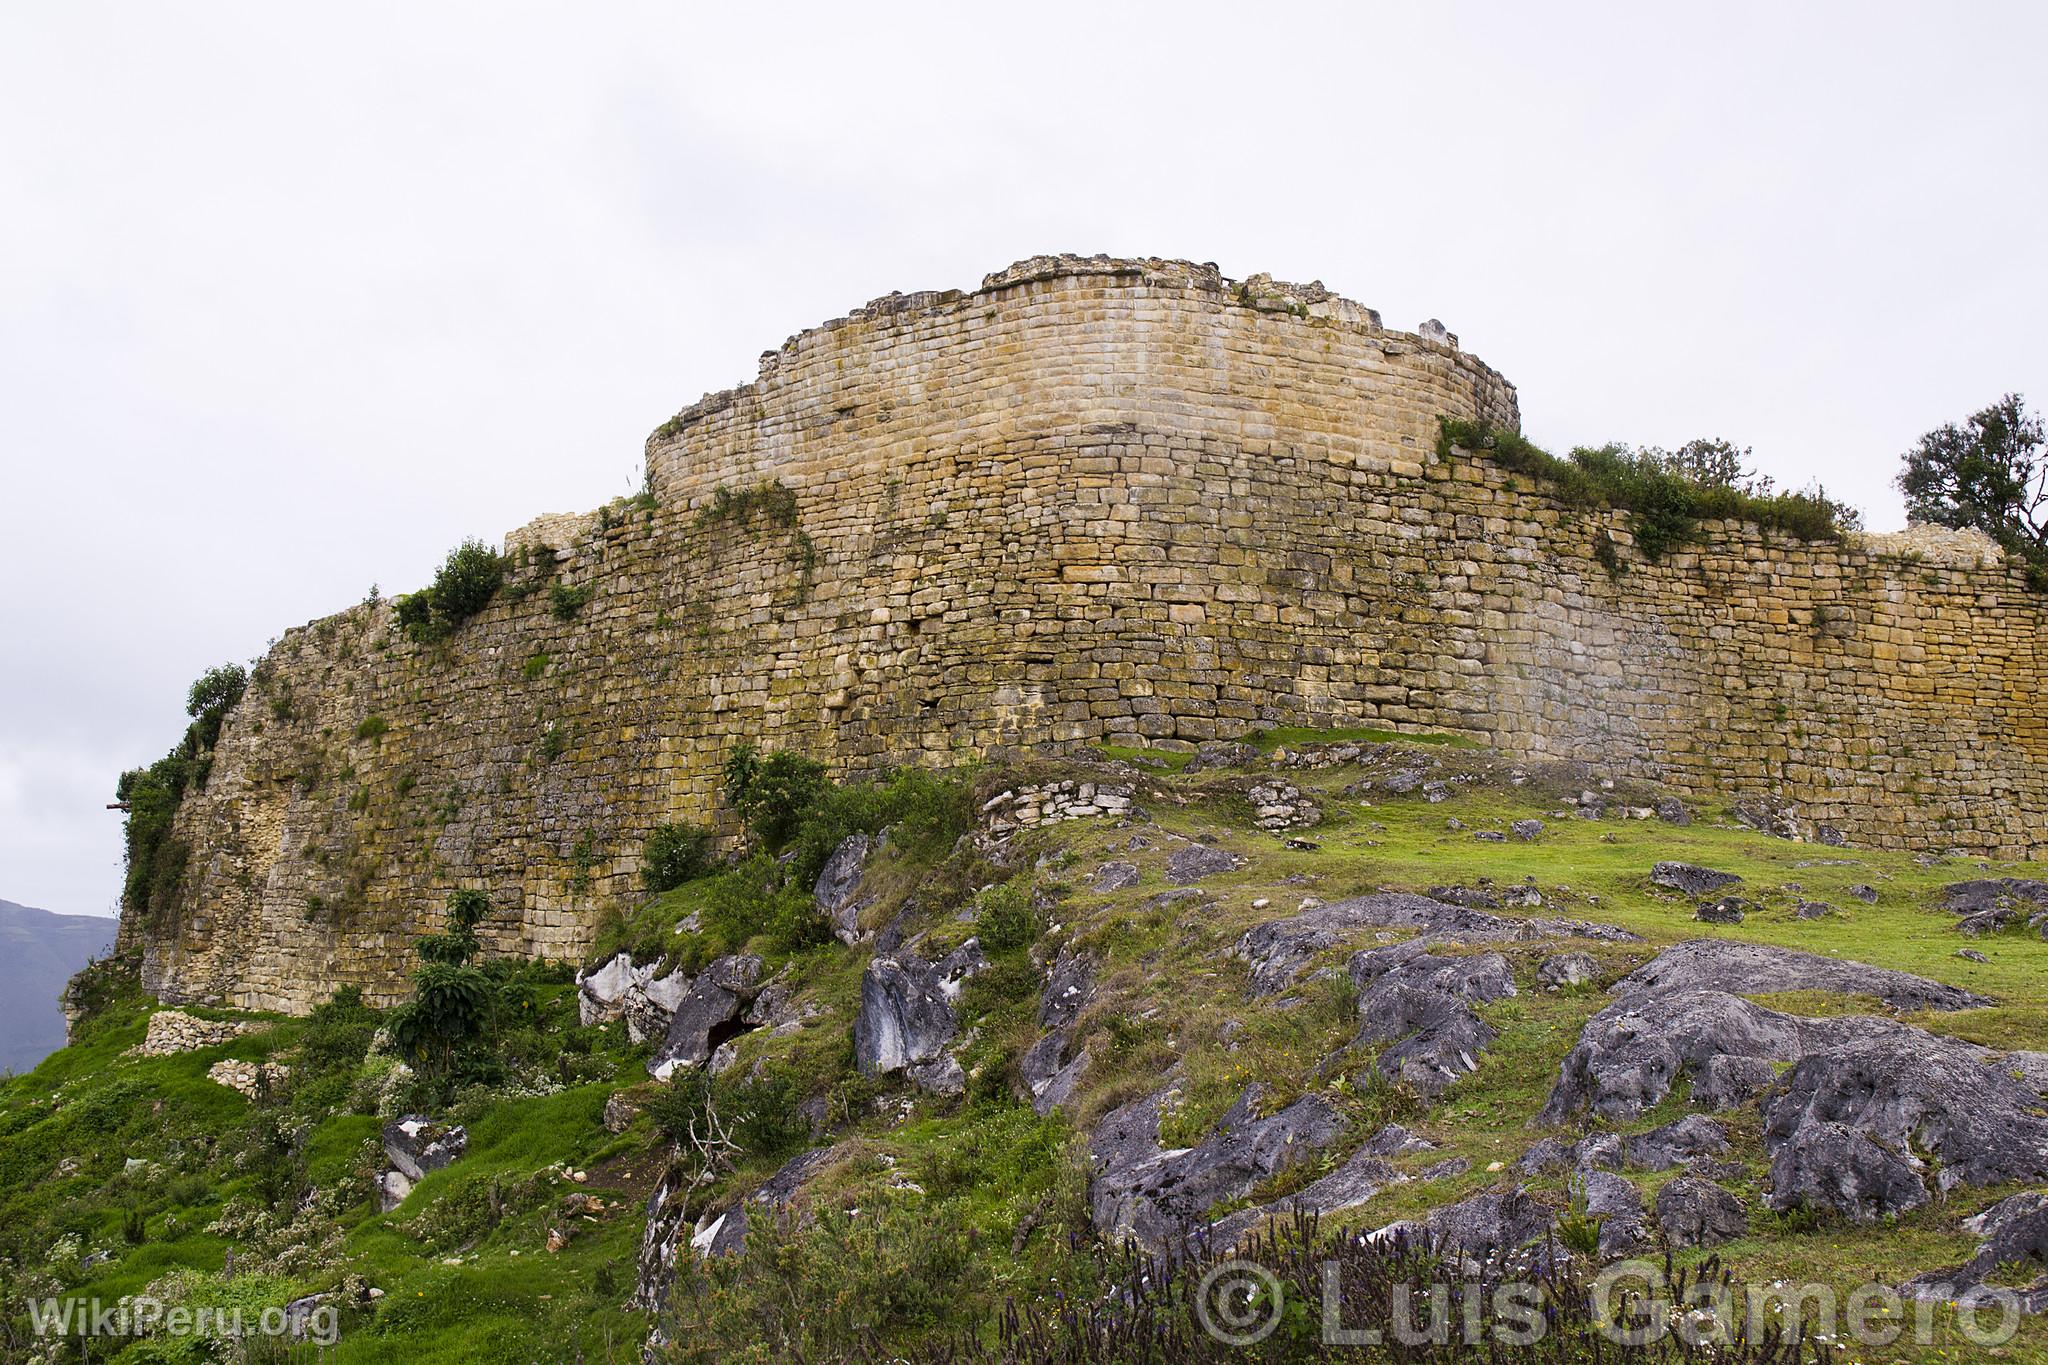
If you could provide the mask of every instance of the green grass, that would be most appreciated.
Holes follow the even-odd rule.
[[[1364,743],[1404,743],[1447,746],[1457,748],[1478,748],[1479,742],[1468,737],[1438,732],[1403,732],[1371,727],[1337,727],[1329,728],[1282,726],[1255,730],[1243,736],[1242,741],[1268,754],[1278,749],[1313,744]]]
[[[1144,768],[1178,774],[1193,760],[1194,752],[1106,744],[1096,746],[1095,752],[1107,761],[1124,763]]]

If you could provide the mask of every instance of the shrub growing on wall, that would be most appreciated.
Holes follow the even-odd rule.
[[[780,751],[761,757],[751,744],[742,744],[727,758],[725,793],[727,803],[767,847],[778,850],[785,846],[797,830],[808,808],[826,787],[824,764],[792,752]]]
[[[1539,448],[1518,433],[1477,422],[1439,418],[1438,455],[1447,459],[1455,449],[1480,454],[1508,469],[1539,479],[1558,500],[1586,508],[1612,508],[1628,512],[1638,549],[1651,563],[1695,538],[1702,520],[1742,520],[1804,540],[1835,540],[1861,524],[1860,512],[1817,488],[1800,492],[1779,492],[1769,479],[1743,476],[1740,463],[1747,454],[1721,441],[1695,441],[1673,453],[1654,448],[1639,450],[1620,444],[1576,449],[1564,460]]]
[[[116,785],[116,799],[127,807],[124,835],[126,863],[122,900],[124,910],[155,915],[175,901],[190,850],[171,833],[176,811],[188,789],[205,785],[212,763],[212,753],[228,714],[245,695],[249,676],[240,665],[226,664],[207,671],[188,690],[187,711],[192,720],[180,742],[164,757],[148,767],[123,773]]]
[[[503,585],[509,565],[507,558],[479,540],[468,539],[451,551],[428,587],[396,599],[394,607],[398,623],[414,641],[425,643],[446,637],[487,606]]]

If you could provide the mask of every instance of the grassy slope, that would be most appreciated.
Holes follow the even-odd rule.
[[[1372,1226],[1490,1187],[1540,1133],[1528,1128],[1583,1020],[1606,1002],[1597,989],[1551,996],[1534,989],[1534,966],[1558,944],[1509,945],[1522,994],[1484,1008],[1504,1037],[1433,1109],[1362,1077],[1348,982],[1305,977],[1293,1009],[1251,1002],[1231,947],[1246,927],[1293,911],[1304,899],[1535,877],[1546,913],[1604,920],[1642,933],[1643,945],[1588,944],[1608,981],[1669,943],[1705,934],[1741,937],[1907,969],[1996,997],[1998,1007],[1914,1021],[1999,1047],[2048,1047],[2048,944],[2015,934],[1976,941],[1988,963],[1963,961],[1952,917],[1932,908],[1939,886],[1984,871],[1975,863],[1922,867],[1912,856],[1791,844],[1731,826],[1710,811],[1688,829],[1647,821],[1556,819],[1563,778],[1511,785],[1487,754],[1442,744],[1392,747],[1369,767],[1287,772],[1326,812],[1307,852],[1251,827],[1242,789],[1267,772],[1123,772],[1157,827],[1084,821],[1022,837],[1040,889],[1066,893],[1047,914],[1038,958],[1071,941],[1102,955],[1101,986],[1079,1029],[1097,1064],[1069,1116],[1041,1122],[1014,1101],[1010,1067],[1030,1039],[1039,973],[1023,948],[1003,953],[967,995],[969,1097],[935,1102],[855,1075],[848,1038],[864,955],[831,944],[786,962],[806,1020],[740,1038],[741,1075],[758,1063],[795,1078],[800,1093],[822,1095],[851,1156],[817,1184],[813,1205],[901,1215],[934,1231],[814,1271],[839,1278],[848,1321],[951,1326],[1010,1295],[1037,1300],[1073,1286],[1059,1250],[1083,1219],[1073,1135],[1116,1102],[1157,1089],[1178,1058],[1182,1103],[1168,1120],[1168,1140],[1195,1141],[1249,1081],[1264,1081],[1273,1107],[1312,1087],[1339,1095],[1360,1138],[1387,1119],[1404,1121],[1439,1145],[1407,1167],[1464,1155],[1473,1169],[1446,1181],[1397,1185],[1351,1217]],[[633,1357],[645,1322],[623,1311],[642,1201],[666,1149],[646,1117],[615,1138],[598,1121],[609,1093],[655,1094],[614,1024],[600,1046],[614,1076],[537,1098],[499,1097],[474,1107],[469,1154],[381,1217],[364,1197],[377,1121],[339,1104],[313,1121],[303,1149],[310,1179],[355,1194],[336,1216],[341,1251],[331,1263],[286,1278],[297,1293],[358,1275],[386,1291],[377,1309],[350,1311],[336,1361]],[[253,1110],[203,1073],[219,1057],[289,1057],[304,1025],[284,1019],[223,1047],[158,1061],[121,1057],[142,1034],[144,1011],[132,1002],[31,1074],[0,1086],[0,1219],[119,1253],[113,1264],[61,1277],[78,1293],[132,1294],[175,1265],[217,1276],[230,1241],[204,1229],[252,1181],[231,1141]],[[1755,1181],[1765,1170],[1752,1111],[1735,1115],[1753,1233],[1724,1251],[1741,1278],[1887,1279],[1965,1258],[1975,1247],[1955,1224],[2005,1191],[1973,1191],[1874,1229],[1760,1212]],[[886,864],[877,923],[910,899],[934,951],[973,932],[971,895],[988,869]],[[1694,924],[1688,903],[1648,886],[1650,864],[1669,857],[1736,871],[1765,910],[1733,929]],[[1204,881],[1205,901],[1156,907],[1171,835],[1211,838],[1249,859],[1243,870]],[[1435,764],[1428,776],[1481,775],[1445,802],[1342,792],[1391,762]],[[743,1284],[687,1306],[713,1328],[765,1333],[762,1302]],[[641,944],[668,943],[694,895],[688,887],[642,909],[612,937]],[[704,1202],[714,1208],[752,1188],[782,1157],[746,1154]],[[1106,897],[1082,890],[1093,866],[1115,856],[1140,864],[1141,885]],[[1549,826],[1534,843],[1486,843],[1471,835],[1534,815]],[[563,1215],[562,1198],[591,1192],[615,1205],[591,1221]],[[2030,1323],[2007,1356],[2048,1360],[2048,1333]],[[1791,917],[1796,897],[1831,901],[1842,913],[1812,922]],[[147,1242],[125,1246],[120,1221],[135,1206],[148,1211]],[[175,1171],[123,1175],[127,1155],[153,1156]],[[474,1217],[495,1181],[505,1211],[494,1225]],[[920,1298],[911,1286],[944,1272],[948,1302]],[[1777,1007],[1817,1012],[1842,1002],[1779,997]],[[572,1005],[558,986],[541,1003],[560,1022]],[[1683,1111],[1675,1099],[1631,1127],[1647,1127]],[[544,1250],[553,1227],[577,1233],[561,1252]],[[1284,1176],[1262,1199],[1304,1182],[1313,1169]],[[1858,882],[1879,889],[1872,907],[1846,894]],[[587,1186],[567,1181],[557,1162],[590,1170]],[[76,1176],[53,1176],[65,1155],[81,1162]],[[1638,1177],[1647,1195],[1668,1176]],[[1304,740],[1269,736],[1267,751]]]
[[[1151,1036],[1208,1042],[1184,1063],[1186,1102],[1175,1137],[1194,1136],[1253,1078],[1273,1086],[1275,1104],[1332,1079],[1330,1061],[1355,1031],[1342,983],[1309,981],[1298,991],[1309,1007],[1276,1014],[1249,1005],[1223,951],[1246,927],[1297,908],[1308,895],[1326,901],[1381,889],[1424,891],[1435,885],[1514,885],[1532,876],[1545,898],[1539,913],[1611,922],[1643,935],[1645,944],[1506,944],[1521,994],[1480,1009],[1503,1038],[1432,1110],[1353,1086],[1362,1118],[1397,1117],[1440,1148],[1396,1163],[1413,1171],[1455,1155],[1473,1162],[1467,1175],[1394,1187],[1347,1219],[1373,1227],[1514,1179],[1513,1163],[1542,1132],[1530,1126],[1584,1020],[1610,1001],[1602,988],[1547,995],[1534,988],[1535,964],[1568,946],[1600,959],[1599,987],[1679,940],[1713,935],[1770,943],[1917,972],[1995,998],[1992,1009],[1903,1016],[1921,1026],[2000,1048],[2048,1049],[2048,944],[2022,932],[1965,940],[1936,904],[1941,886],[1978,875],[2043,875],[2039,867],[1958,861],[1926,865],[1912,855],[1810,845],[1763,837],[1710,810],[1689,828],[1656,821],[1559,819],[1561,788],[1538,779],[1516,789],[1498,775],[1433,805],[1419,794],[1344,796],[1360,772],[1352,766],[1286,774],[1323,804],[1325,822],[1305,833],[1320,849],[1287,851],[1282,836],[1244,830],[1234,792],[1244,775],[1216,774],[1154,781],[1179,800],[1148,803],[1166,831],[1211,839],[1251,860],[1241,871],[1202,882],[1215,901],[1199,913],[1137,909],[1167,887],[1157,866],[1166,849],[1129,852],[1128,835],[1097,829],[1070,842],[1082,872],[1110,856],[1138,861],[1146,880],[1115,896],[1077,898],[1082,930],[1120,966]],[[1767,1171],[1753,1108],[1732,1115],[1738,1157],[1748,1168],[1752,1235],[1720,1250],[1743,1281],[1828,1279],[1843,1293],[1866,1277],[1893,1283],[1911,1272],[1966,1260],[1977,1244],[1955,1225],[2011,1190],[1970,1191],[1874,1228],[1762,1211],[1756,1181]],[[1664,858],[1702,863],[1745,878],[1734,890],[1766,907],[1738,927],[1692,921],[1691,901],[1648,884],[1650,866]],[[1092,1111],[1154,1086],[1162,1051],[1141,1048],[1124,1057],[1122,1083],[1096,1095]],[[1814,1014],[1883,1006],[1816,996],[1761,996],[1773,1007]],[[1547,824],[1534,843],[1476,841],[1472,833],[1534,816]],[[2007,1354],[2048,1360],[2048,1331],[2030,1322]],[[1430,778],[1489,767],[1482,757],[1439,751]],[[1814,921],[1792,916],[1797,899],[1828,901],[1839,913]],[[1646,1129],[1686,1111],[1676,1096],[1628,1128]],[[1235,1048],[1215,1043],[1227,1018],[1245,1025]],[[1634,1177],[1648,1198],[1676,1172]],[[1173,991],[1137,986],[1148,975],[1172,978]],[[1877,888],[1874,906],[1848,894],[1859,883]],[[1965,946],[1984,953],[1983,965],[1954,955]],[[1564,1196],[1561,1177],[1531,1183]],[[1356,1077],[1361,1059],[1353,1054],[1337,1069]]]

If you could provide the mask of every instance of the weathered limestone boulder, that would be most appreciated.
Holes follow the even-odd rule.
[[[2048,1260],[2048,1197],[2033,1191],[2010,1196],[1963,1222],[1963,1229],[1981,1239],[1976,1253],[1961,1265],[1925,1272],[1899,1286],[1905,1298],[1941,1302],[1969,1302],[1993,1291],[2010,1295],[2022,1311],[2029,1313],[2048,1311],[2048,1276],[2041,1276],[2024,1288],[1997,1287],[1990,1284],[1996,1277],[2037,1272]]]
[[[1056,957],[1040,999],[1036,1020],[1042,1029],[1055,1029],[1071,1025],[1093,997],[1096,981],[1097,964],[1091,955],[1064,946]]]
[[[2048,931],[2048,881],[2010,878],[1996,878],[1958,882],[1945,888],[1941,903],[1943,909],[1962,917],[1957,926],[1963,933],[1976,934],[1994,931],[2023,921],[2030,927]]]
[[[1532,1174],[1554,1170],[1573,1171],[1630,1168],[1658,1171],[1724,1152],[1729,1144],[1725,1127],[1706,1116],[1693,1114],[1639,1134],[1627,1135],[1598,1133],[1574,1143],[1555,1137],[1542,1139],[1530,1147],[1519,1163],[1519,1169]]]
[[[373,1186],[380,1214],[389,1212],[401,1205],[413,1188],[413,1181],[398,1170],[388,1169],[377,1174],[373,1179]]]
[[[786,1163],[755,1191],[720,1214],[700,1221],[691,1243],[707,1256],[731,1256],[743,1251],[750,1213],[778,1213],[790,1207],[811,1180],[843,1158],[851,1149],[851,1143],[809,1150]]]
[[[762,960],[754,955],[733,955],[713,961],[692,983],[676,1007],[664,1041],[648,1062],[649,1073],[659,1080],[667,1080],[680,1067],[703,1065],[732,1032],[758,991]]]
[[[743,1250],[750,1214],[784,1212],[800,1200],[807,1184],[850,1150],[845,1144],[808,1151],[789,1161],[758,1189],[723,1212],[692,1225],[687,1218],[689,1169],[681,1162],[673,1163],[651,1193],[646,1209],[646,1222],[636,1260],[635,1284],[627,1307],[650,1314],[653,1321],[645,1358],[655,1359],[667,1343],[664,1309],[677,1275],[677,1263],[686,1245],[702,1256],[727,1256]]]
[[[1589,983],[1594,980],[1598,972],[1598,963],[1591,955],[1583,952],[1567,952],[1553,955],[1544,959],[1537,967],[1537,981],[1547,991],[1555,991]]]
[[[1308,1158],[1342,1134],[1343,1116],[1321,1095],[1309,1095],[1267,1118],[1255,1117],[1262,1087],[1250,1086],[1207,1138],[1194,1148],[1169,1151],[1159,1145],[1159,1121],[1164,1092],[1132,1102],[1102,1119],[1091,1138],[1090,1212],[1098,1232],[1113,1243],[1129,1236],[1153,1252],[1171,1251],[1219,1203],[1243,1197],[1274,1174]]]
[[[1126,889],[1136,885],[1140,879],[1140,870],[1136,864],[1126,860],[1115,860],[1100,864],[1089,879],[1088,889],[1100,895]]]
[[[1646,1247],[1651,1240],[1647,1225],[1648,1213],[1643,1198],[1632,1182],[1608,1171],[1592,1170],[1578,1178],[1575,1188],[1584,1201],[1585,1213],[1601,1222],[1596,1254],[1601,1261],[1608,1261],[1635,1254]]]
[[[857,833],[843,840],[826,861],[814,886],[814,896],[818,912],[824,916],[842,942],[851,946],[872,935],[861,928],[860,917],[871,901],[862,895],[864,877],[869,862],[882,845],[883,837]]]
[[[1623,998],[1655,991],[1707,989],[1746,994],[1808,990],[1873,996],[1900,1010],[1956,1010],[1982,1007],[1993,1003],[1989,998],[1908,973],[1802,951],[1723,939],[1697,939],[1676,945],[1610,986],[1610,994]]]
[[[1867,1222],[1923,1205],[1930,1197],[1915,1162],[1871,1140],[1869,1136],[1838,1122],[1805,1122],[1779,1136],[1771,1165],[1771,1189],[1766,1201],[1774,1209],[1809,1207],[1839,1210],[1855,1222]]]
[[[1532,841],[1542,834],[1545,827],[1543,821],[1536,819],[1521,819],[1513,822],[1510,831],[1514,838],[1524,841]]]
[[[2042,1113],[2048,1054],[1995,1052],[1888,1019],[1855,1016],[1803,1018],[1772,1011],[1712,985],[1720,982],[1748,991],[1815,989],[1874,995],[1902,1009],[1961,1009],[1988,1003],[1980,996],[1911,974],[1759,945],[1697,940],[1669,950],[1613,987],[1621,999],[1587,1021],[1540,1118],[1553,1124],[1582,1109],[1622,1122],[1662,1099],[1682,1073],[1693,1076],[1693,1103],[1722,1108],[1763,1093],[1764,1143],[1772,1158],[1772,1208],[1820,1205],[1862,1220],[1917,1206],[1930,1198],[1919,1152],[1940,1160],[1939,1189],[2048,1178],[2048,1117]]]
[[[627,994],[637,986],[643,986],[652,974],[650,969],[636,967],[630,953],[620,952],[596,969],[579,972],[577,976],[579,1021],[585,1028],[624,1016]]]
[[[1898,1025],[1803,1055],[1764,1103],[1766,1148],[1773,1152],[1771,1205],[1779,1209],[1813,1203],[1864,1220],[1918,1205],[1928,1199],[1920,1153],[1939,1160],[1938,1190],[2048,1179],[2048,1116],[2044,1116],[2040,1068],[1982,1048]]]
[[[1447,958],[1427,953],[1422,939],[1404,943],[1357,953],[1350,962],[1350,976],[1359,989],[1360,1043],[1391,1043],[1376,1062],[1381,1073],[1425,1096],[1433,1096],[1476,1067],[1476,1057],[1498,1037],[1471,1009],[1468,1002],[1496,1000],[1516,993],[1506,959],[1497,953]]]
[[[1046,1034],[1025,1053],[1019,1063],[1020,1074],[1030,1092],[1033,1109],[1043,1116],[1068,1103],[1093,1060],[1087,1048],[1070,1054],[1071,1041],[1065,1029]]]
[[[1414,1134],[1404,1126],[1397,1124],[1387,1124],[1373,1134],[1359,1149],[1363,1154],[1383,1157],[1435,1150],[1435,1144]]]
[[[628,989],[623,1002],[624,1016],[629,1040],[636,1044],[667,1033],[676,1011],[691,988],[692,979],[682,971],[674,971],[663,977],[652,979]]]
[[[1638,941],[1637,936],[1614,926],[1573,920],[1541,918],[1513,919],[1410,893],[1378,893],[1317,906],[1292,916],[1257,925],[1241,937],[1233,952],[1251,965],[1253,995],[1272,995],[1292,984],[1319,954],[1354,940],[1372,929],[1411,929],[1424,936],[1465,943],[1529,941],[1550,937],[1579,937],[1607,941]]]
[[[1087,1049],[1072,1053],[1073,1024],[1094,993],[1096,965],[1092,957],[1066,948],[1056,957],[1040,1000],[1037,1022],[1047,1032],[1020,1058],[1019,1072],[1030,1091],[1034,1110],[1044,1115],[1067,1102],[1091,1063]]]
[[[1660,861],[1654,865],[1650,877],[1652,884],[1696,897],[1705,896],[1724,887],[1739,883],[1742,879],[1737,875],[1675,861]]]
[[[903,1071],[920,1087],[940,1093],[959,1093],[965,1082],[958,1063],[943,1051],[958,1033],[959,1023],[953,1006],[968,979],[988,965],[976,939],[970,939],[935,964],[911,954],[873,958],[863,976],[860,1007],[854,1023],[855,1061],[862,1073],[872,1075]]]
[[[1230,1246],[1248,1232],[1274,1219],[1285,1221],[1297,1212],[1325,1215],[1361,1206],[1390,1186],[1406,1181],[1408,1177],[1379,1156],[1360,1150],[1336,1169],[1293,1194],[1253,1209],[1244,1210],[1215,1221],[1206,1229],[1205,1238],[1211,1245]]]
[[[1623,1140],[1624,1161],[1630,1166],[1651,1171],[1658,1171],[1724,1153],[1729,1146],[1727,1130],[1722,1124],[1703,1115],[1692,1114]]]
[[[467,1137],[465,1129],[459,1125],[444,1125],[424,1115],[407,1115],[386,1123],[381,1132],[383,1150],[391,1165],[415,1182],[428,1173],[451,1164],[466,1151]]]
[[[1360,951],[1349,960],[1348,975],[1360,993],[1359,1011],[1367,1019],[1375,1012],[1376,992],[1401,987],[1447,994],[1463,1000],[1484,1002],[1516,995],[1510,965],[1500,953],[1442,956],[1430,953],[1427,940],[1414,939],[1398,944]]]
[[[424,1115],[407,1115],[384,1124],[381,1134],[383,1150],[390,1167],[374,1178],[380,1212],[389,1212],[408,1196],[416,1182],[432,1171],[450,1165],[466,1151],[467,1133],[460,1125],[443,1125]]]
[[[1210,876],[1233,871],[1242,865],[1242,861],[1227,851],[1213,846],[1199,843],[1189,843],[1178,848],[1166,858],[1165,869],[1167,881],[1178,886],[1189,885]]]
[[[1659,1190],[1655,1203],[1656,1221],[1673,1245],[1679,1247],[1713,1247],[1741,1236],[1748,1231],[1748,1220],[1739,1200],[1728,1190],[1710,1181],[1689,1176],[1680,1176],[1668,1182]]]
[[[1440,1251],[1460,1253],[1469,1258],[1492,1258],[1516,1251],[1548,1236],[1555,1224],[1555,1210],[1533,1199],[1524,1189],[1489,1191],[1454,1204],[1432,1210],[1421,1223],[1432,1246]]]
[[[1739,896],[1730,896],[1712,901],[1702,901],[1696,906],[1694,919],[1702,923],[1739,924],[1743,922],[1747,914],[1758,908],[1752,903]]]
[[[601,1124],[607,1132],[615,1135],[625,1132],[640,1111],[639,1105],[624,1091],[617,1091],[608,1097],[601,1116]]]
[[[586,1027],[624,1018],[630,1040],[637,1043],[666,1033],[674,1011],[691,984],[688,976],[675,971],[660,979],[653,977],[659,962],[644,967],[636,965],[629,954],[622,952],[595,968],[580,972],[577,977],[579,1021]]]
[[[1360,1042],[1392,1041],[1375,1064],[1382,1074],[1424,1096],[1435,1096],[1460,1077],[1476,1069],[1478,1057],[1499,1035],[1458,999],[1435,992],[1396,987],[1383,997],[1383,1008],[1361,1026]]]
[[[1583,1026],[1579,1040],[1566,1058],[1539,1121],[1556,1125],[1583,1108],[1613,1122],[1625,1122],[1662,1100],[1682,1073],[1694,1074],[1694,1102],[1718,1107],[1742,1102],[1773,1077],[1771,1063],[1794,1061],[1803,1049],[1799,1020],[1719,991],[1673,990],[1631,995],[1597,1013]],[[1729,1057],[1759,1063],[1760,1071],[1733,1072],[1716,1064]]]

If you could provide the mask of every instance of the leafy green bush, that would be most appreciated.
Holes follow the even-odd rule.
[[[194,718],[193,732],[199,741],[195,748],[209,748],[216,742],[225,716],[245,694],[248,677],[242,666],[230,663],[210,669],[192,684],[188,692],[187,713]]]
[[[975,898],[976,935],[984,949],[991,953],[1000,953],[1027,946],[1037,938],[1039,930],[1038,916],[1033,906],[1027,877],[984,888]]]
[[[367,1054],[382,1017],[380,1012],[365,1004],[360,988],[352,985],[339,988],[330,999],[315,1007],[307,1018],[300,1041],[299,1075],[354,1071]]]
[[[758,854],[707,881],[702,912],[704,931],[721,942],[728,951],[736,951],[757,936],[764,936],[771,950],[790,954],[829,941],[831,928],[819,913],[808,887],[784,883],[779,868],[765,856]]]
[[[761,756],[751,744],[741,744],[730,754],[725,767],[725,795],[728,804],[768,848],[780,851],[794,834],[808,809],[826,787],[824,764],[792,752],[780,751]]]
[[[670,890],[707,873],[713,868],[713,836],[711,831],[701,826],[678,822],[659,825],[647,840],[643,855],[643,879],[648,890],[659,893]]]
[[[1798,493],[1777,492],[1767,479],[1738,485],[1701,479],[1719,479],[1729,464],[1719,451],[1700,455],[1697,449],[1726,443],[1692,443],[1675,456],[1656,450],[1636,451],[1624,445],[1574,449],[1569,459],[1559,459],[1515,433],[1482,423],[1439,418],[1438,454],[1448,460],[1456,448],[1485,456],[1501,466],[1543,481],[1560,500],[1585,508],[1610,507],[1628,511],[1639,551],[1652,563],[1696,537],[1700,521],[1720,519],[1743,520],[1805,540],[1839,540],[1843,532],[1860,524],[1860,514],[1820,488]]]
[[[490,908],[487,895],[468,889],[455,891],[449,898],[450,928],[446,934],[423,936],[417,945],[424,964],[414,975],[414,997],[392,1012],[390,1023],[393,1041],[413,1064],[431,1078],[449,1077],[459,1070],[465,1051],[481,1041],[492,1021],[497,994],[490,979],[471,962],[479,943],[474,929]]]
[[[733,1073],[715,1077],[698,1067],[680,1073],[650,1100],[647,1111],[656,1125],[670,1140],[687,1149],[693,1123],[700,1135],[706,1130],[707,1110],[714,1111],[729,1137],[737,1143],[746,1157],[780,1162],[809,1145],[812,1125],[797,1111],[808,1095],[797,1074],[783,1066],[767,1068],[758,1079],[744,1079]]]
[[[1902,458],[1902,468],[1894,483],[1906,497],[1910,520],[1951,527],[1980,529],[2024,562],[2030,587],[2048,592],[2048,460],[2040,453],[2048,438],[2041,416],[2028,414],[2022,396],[2008,393],[1998,402],[1974,414],[1962,425],[1951,423],[1927,433]]]
[[[358,740],[376,740],[388,732],[389,726],[387,721],[379,715],[371,714],[358,724],[355,734]]]
[[[962,1313],[987,1280],[988,1266],[976,1254],[976,1233],[958,1202],[931,1209],[920,1205],[860,1209],[858,1216],[827,1207],[808,1222],[765,1215],[750,1219],[744,1252],[683,1269],[702,1280],[692,1291],[672,1294],[678,1317],[664,1359],[689,1362],[847,1359],[854,1343],[916,1339],[962,1322]]]
[[[844,839],[855,833],[873,834],[889,828],[893,845],[913,857],[930,860],[945,855],[972,822],[969,785],[958,777],[911,768],[898,771],[883,782],[821,787],[799,819],[793,841],[792,879],[804,885],[814,884],[826,860]]]
[[[399,626],[417,642],[426,643],[445,638],[486,606],[504,584],[509,565],[507,558],[479,540],[468,539],[451,551],[428,587],[395,600],[394,609]]]

